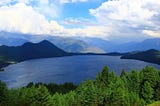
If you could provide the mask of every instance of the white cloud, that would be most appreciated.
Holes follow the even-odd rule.
[[[57,0],[61,3],[69,3],[82,2],[87,2],[89,0]]]
[[[65,28],[61,25],[59,25],[56,21],[52,20],[53,21],[48,21],[43,15],[35,11],[31,6],[27,6],[26,4],[22,3],[17,3],[16,5],[10,6],[6,6],[0,7],[0,31],[19,32],[23,33],[38,34],[47,34],[57,36],[84,36],[93,37],[93,36],[97,37],[101,37],[101,35],[104,35],[112,29],[105,26],[88,26],[84,28],[75,28],[69,29]]]
[[[160,37],[160,31],[147,30],[143,30],[143,33],[154,37]]]
[[[44,17],[51,18],[55,18],[59,17],[59,16],[61,12],[61,5],[57,2],[55,1],[57,0],[3,0],[0,2],[0,6],[4,6],[8,5],[9,6],[19,3],[23,3],[25,4],[33,7],[33,9],[42,14],[46,16]]]
[[[64,25],[67,26],[71,27],[69,26],[73,27],[71,26],[80,27],[93,26],[99,25],[99,24],[94,22],[97,20],[93,20],[88,18],[89,19],[81,17],[79,18],[67,18],[60,22]]]
[[[17,3],[16,5],[12,6],[4,6],[0,8],[0,30],[2,30],[12,32],[32,33],[35,34],[44,34],[44,33],[48,34],[51,30],[53,27],[53,30],[57,28],[58,27],[59,29],[59,27],[55,21],[48,22],[44,16],[36,12],[33,8],[22,3]]]
[[[119,37],[119,38],[124,36],[129,37],[134,39],[135,36],[141,37],[142,36],[143,38],[145,33],[147,38],[147,36],[153,36],[153,33],[150,32],[150,31],[154,32],[155,32],[158,30],[160,30],[160,23],[158,22],[160,19],[160,1],[158,0],[116,0],[111,0],[104,2],[101,6],[95,9],[90,9],[90,14],[96,17],[97,21],[102,24],[109,26],[107,27],[112,27],[116,30],[109,36],[115,37]],[[158,33],[154,33],[155,36],[156,34],[156,37],[160,37],[160,36]],[[149,31],[149,32],[143,31],[146,30],[151,30]]]
[[[64,30],[69,33],[67,34],[71,34],[68,36],[75,36],[90,37],[105,38],[107,39],[107,33],[110,33],[112,30],[113,29],[106,26],[88,26],[84,28],[80,28],[68,29]]]
[[[35,10],[44,15],[48,18],[55,18],[59,17],[59,16],[61,12],[61,8],[60,4],[57,4],[56,2],[48,0],[38,0],[36,3],[36,5],[32,7],[35,9]]]

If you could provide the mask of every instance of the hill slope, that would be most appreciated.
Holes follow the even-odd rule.
[[[6,66],[11,63],[18,62],[31,59],[44,58],[54,57],[67,56],[72,54],[67,53],[64,51],[60,49],[53,44],[46,40],[43,41],[39,43],[32,43],[28,42],[24,44],[21,46],[14,47],[4,46],[5,45],[1,46],[0,47],[0,68],[4,67],[5,66]]]
[[[123,59],[132,59],[139,60],[143,61],[148,62],[159,64],[160,64],[160,51],[153,49],[151,49],[146,51],[140,52],[132,52],[125,55],[120,58]]]

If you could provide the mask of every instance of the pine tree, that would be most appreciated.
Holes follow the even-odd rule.
[[[157,80],[156,86],[154,88],[154,100],[159,101],[160,99],[160,79],[158,82]]]
[[[139,72],[137,71],[132,71],[128,74],[127,78],[128,82],[128,86],[129,92],[137,92],[135,93],[139,94],[140,86],[140,79]]]
[[[46,87],[41,85],[40,84],[34,93],[33,97],[34,101],[33,100],[34,104],[34,105],[39,106],[51,106],[51,97]]]
[[[106,92],[108,92],[105,98],[105,100],[104,105],[109,106],[128,106],[129,101],[128,92],[128,91],[125,87],[125,85],[123,81],[119,78],[117,78],[115,83],[111,83],[108,88]]]
[[[107,66],[105,66],[103,70],[101,71],[103,72],[101,72],[96,76],[95,83],[98,87],[99,88],[104,89],[111,83],[115,82],[115,77],[116,79],[115,73],[113,71],[111,72],[110,73]]]
[[[150,103],[151,103],[153,96],[153,92],[154,94],[153,88],[152,88],[150,83],[147,81],[145,81],[142,87],[141,93],[141,97],[145,100],[147,104]]]
[[[127,74],[125,70],[122,70],[120,76],[121,79],[124,83],[126,88],[128,88],[128,87]]]
[[[53,106],[63,106],[63,105],[62,101],[63,103],[62,96],[62,95],[56,92],[53,96],[52,98],[52,102]]]
[[[5,106],[7,101],[7,91],[8,93],[7,88],[6,84],[1,81],[0,82],[0,106]]]
[[[155,86],[157,81],[158,81],[159,77],[158,75],[158,71],[153,67],[146,66],[145,69],[144,67],[140,73],[141,81],[142,82],[148,81],[151,85],[153,88]]]
[[[91,80],[87,80],[86,82],[81,83],[77,90],[78,102],[81,102],[79,103],[83,106],[92,106],[94,103],[94,105],[98,102],[98,98],[97,91],[98,93],[97,89]]]

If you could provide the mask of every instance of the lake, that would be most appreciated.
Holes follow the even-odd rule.
[[[46,83],[53,82],[57,83],[72,82],[77,84],[89,78],[94,79],[98,72],[102,70],[104,66],[108,66],[111,71],[115,71],[116,74],[120,74],[121,70],[124,69],[128,71],[135,69],[141,69],[145,66],[147,65],[149,66],[153,66],[159,69],[160,69],[160,65],[153,64],[141,61],[136,60],[120,59],[120,56],[103,56],[91,55],[87,55],[85,56],[80,56],[60,57],[52,58],[38,59],[26,61],[19,63],[11,65],[3,69],[6,71],[0,72],[0,80],[5,81],[9,88],[15,88],[27,85],[30,82],[42,82]]]

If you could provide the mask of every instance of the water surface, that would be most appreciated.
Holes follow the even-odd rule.
[[[109,69],[115,71],[116,75],[120,73],[123,68],[127,71],[134,69],[140,69],[147,65],[156,67],[156,68],[160,69],[160,66],[158,65],[145,62],[136,60],[120,59],[120,57],[118,56],[101,56],[89,55],[87,56],[77,56],[63,57],[53,58],[39,59],[26,61],[16,64],[11,65],[7,67],[6,67],[4,72],[0,72],[0,80],[5,81],[9,87],[17,87],[24,86],[30,82],[42,82],[47,83],[51,82],[60,83],[69,82],[78,83],[87,79],[87,78],[94,79],[98,72],[100,72],[106,64],[109,68]]]

